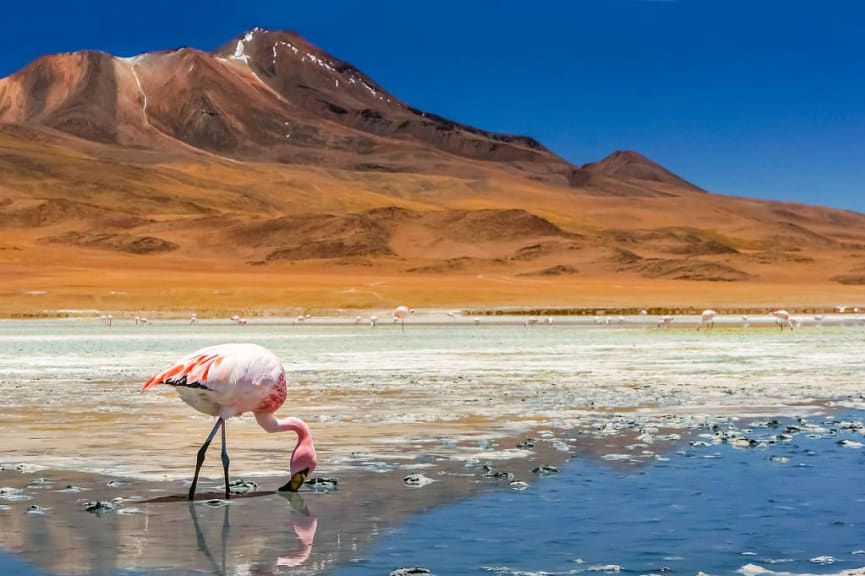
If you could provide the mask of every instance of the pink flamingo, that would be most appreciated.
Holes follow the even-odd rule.
[[[770,313],[776,318],[776,322],[779,326],[779,327],[783,332],[784,326],[788,327],[792,330],[794,327],[794,321],[788,311],[784,310],[776,310]]]
[[[714,318],[717,313],[711,309],[707,309],[702,312],[701,317],[700,323],[697,328],[697,330],[704,326],[712,328],[714,327]]]
[[[414,309],[411,309],[406,306],[401,305],[394,309],[393,316],[394,322],[399,321],[401,322],[402,330],[404,330],[404,322],[406,317],[411,314],[414,314]]]
[[[228,418],[252,411],[260,426],[268,433],[291,431],[297,433],[298,439],[290,460],[290,480],[279,491],[297,491],[316,467],[317,459],[309,427],[303,420],[293,417],[278,420],[274,414],[282,405],[287,395],[284,369],[278,358],[268,350],[255,344],[223,344],[203,348],[182,358],[169,367],[149,379],[142,387],[142,392],[159,384],[174,386],[183,401],[200,412],[217,417],[216,423],[198,452],[195,471],[188,498],[193,500],[200,471],[208,448],[217,431],[221,428],[222,444],[222,460],[225,482],[225,498],[229,499],[229,459],[226,446],[225,422]]]

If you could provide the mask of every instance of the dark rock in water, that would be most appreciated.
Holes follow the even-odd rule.
[[[483,477],[505,480],[509,482],[514,481],[514,475],[511,473],[502,471],[498,471],[487,465],[483,465],[484,472]]]
[[[240,479],[229,482],[229,493],[238,495],[252,493],[258,490],[259,484],[254,482]]]
[[[338,479],[330,477],[316,477],[306,481],[306,484],[316,491],[332,491],[337,489],[338,485]]]
[[[535,446],[535,442],[536,442],[535,438],[528,438],[521,441],[516,444],[516,448],[527,449],[533,449]]]
[[[428,569],[420,567],[408,567],[404,568],[399,568],[390,572],[388,576],[413,576],[430,575],[434,574]]]
[[[38,505],[33,504],[29,506],[25,514],[30,516],[41,515],[45,515],[49,508],[44,508]]]
[[[433,482],[433,480],[427,477],[422,474],[410,474],[405,476],[403,480],[406,485],[414,487],[422,487],[427,485]]]
[[[549,465],[541,465],[532,469],[532,473],[539,475],[550,475],[558,473],[560,471],[555,466]]]
[[[220,499],[212,499],[201,502],[206,506],[213,508],[217,508],[227,506],[230,502],[226,500]]]
[[[836,444],[843,447],[854,448],[863,448],[863,443],[856,441],[843,439],[836,442]]]
[[[132,482],[125,480],[120,480],[114,479],[116,480],[110,480],[106,482],[106,486],[113,488],[120,488],[128,486]]]
[[[96,501],[88,501],[84,506],[85,511],[101,515],[106,512],[113,511],[115,508],[114,504],[108,501],[102,501],[98,500]]]

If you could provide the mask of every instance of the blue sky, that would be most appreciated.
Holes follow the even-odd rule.
[[[0,76],[7,76],[42,54],[93,48],[123,56],[186,45],[210,51],[253,26],[295,30],[332,55],[353,63],[402,100],[419,108],[488,130],[530,135],[576,165],[596,160],[619,148],[639,151],[705,189],[718,193],[804,202],[865,211],[865,1],[687,0],[516,0],[360,1],[220,0],[126,2],[101,0],[70,2],[6,2],[0,32]]]

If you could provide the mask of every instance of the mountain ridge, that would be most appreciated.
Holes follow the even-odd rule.
[[[585,180],[587,175],[531,138],[483,131],[406,105],[352,65],[319,49],[295,33],[253,29],[211,52],[188,48],[148,52],[122,59],[104,52],[84,51],[42,57],[0,81],[0,122],[54,129],[95,143],[156,149],[172,149],[165,137],[204,152],[241,160],[257,160],[307,164],[326,162],[345,167],[370,167],[396,171],[416,171],[424,165],[407,157],[414,147],[416,153],[438,163],[438,170],[447,169],[455,156],[464,160],[508,164],[508,169],[542,181],[573,186]],[[374,162],[354,162],[358,156],[377,156]]]

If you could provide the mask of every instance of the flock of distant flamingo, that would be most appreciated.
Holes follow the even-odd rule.
[[[777,309],[768,313],[777,327],[782,330],[787,329],[791,330],[801,327],[806,320],[795,316],[783,309]],[[659,328],[671,328],[677,318],[669,313],[653,319],[646,310],[640,310],[637,323],[643,325],[653,323]],[[865,324],[865,317],[859,316],[860,307],[849,308],[841,305],[835,307],[835,312],[842,316],[842,323]],[[392,322],[399,325],[404,330],[406,321],[416,310],[401,304],[392,311]],[[608,326],[634,323],[622,315],[609,315],[599,316],[593,316],[594,324]],[[714,328],[717,313],[714,309],[704,309],[700,315],[696,328],[697,330]],[[539,325],[553,325],[553,318],[549,316],[542,318],[533,315],[521,321],[524,327],[533,327]],[[374,328],[380,323],[377,315],[365,317],[358,315],[353,318],[353,325],[365,324]],[[302,325],[312,320],[311,314],[300,314],[292,320],[292,325]],[[245,318],[234,314],[228,319],[234,324],[240,326],[248,325],[249,321]],[[153,323],[145,316],[135,316],[133,320],[136,326],[149,326]],[[757,317],[742,315],[739,324],[742,328],[748,328]],[[109,327],[113,326],[114,318],[112,314],[108,313],[99,316],[103,325]],[[826,317],[822,314],[814,314],[810,322],[815,325],[822,325]],[[445,316],[455,321],[464,314],[459,311],[447,311]],[[199,319],[194,312],[188,320],[190,325],[199,325]],[[481,319],[476,316],[469,319],[476,325],[481,324]],[[849,309],[855,316],[843,316]]]

